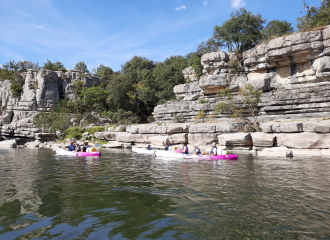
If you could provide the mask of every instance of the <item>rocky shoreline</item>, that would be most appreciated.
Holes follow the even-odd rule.
[[[245,52],[241,56],[233,53],[218,52],[208,53],[202,56],[201,61],[203,68],[203,75],[198,78],[191,67],[182,71],[188,83],[177,85],[173,89],[177,99],[155,107],[153,114],[157,122],[151,124],[143,124],[126,126],[108,127],[107,131],[94,133],[93,140],[109,141],[102,147],[109,148],[143,146],[150,144],[155,148],[162,148],[161,144],[165,139],[169,145],[178,145],[186,141],[189,145],[196,144],[206,150],[213,141],[230,152],[238,151],[266,156],[294,156],[298,155],[321,156],[330,156],[330,26],[315,30],[273,39]],[[45,70],[36,71],[30,70],[25,74],[25,86],[20,100],[11,97],[9,89],[10,81],[0,82],[1,116],[1,136],[14,139],[0,142],[2,147],[17,147],[18,138],[31,138],[34,142],[26,143],[26,147],[52,147],[57,134],[49,133],[44,129],[36,128],[33,123],[33,117],[43,111],[49,111],[50,107],[57,103],[64,94],[72,98],[72,85],[81,72],[71,70],[65,73]],[[229,114],[217,114],[214,109],[222,101],[216,94],[222,89],[230,90],[236,104],[242,107],[242,102],[237,98],[239,90],[247,83],[262,92],[256,119],[260,132],[248,132],[244,122],[230,118]],[[86,86],[99,84],[99,76],[85,73],[82,80]],[[204,112],[206,117],[203,121],[195,117],[200,111]],[[38,82],[38,89],[29,89],[30,85]],[[180,116],[181,123],[173,123],[175,116]],[[233,63],[240,63],[241,67],[233,68]]]

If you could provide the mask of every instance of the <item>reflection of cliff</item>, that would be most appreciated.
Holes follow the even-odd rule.
[[[0,171],[1,180],[0,183],[0,209],[1,215],[8,217],[10,215],[12,219],[10,227],[14,229],[20,227],[16,221],[16,220],[22,216],[32,213],[37,213],[42,202],[34,186],[36,180],[38,176],[36,166],[38,165],[36,157],[36,152],[22,149],[23,150],[9,150],[8,154],[4,158],[0,158],[0,165],[3,166]]]
[[[204,110],[206,114],[214,113],[214,109],[219,100],[215,94],[221,89],[230,89],[235,95],[244,83],[249,83],[263,92],[262,101],[260,105],[260,120],[274,119],[279,117],[286,118],[328,117],[330,110],[330,101],[327,93],[330,89],[330,26],[324,29],[300,33],[274,39],[266,43],[260,44],[256,47],[245,52],[240,56],[230,53],[219,52],[209,53],[202,56],[201,63],[204,69],[201,77],[197,79],[191,68],[185,69],[183,73],[186,79],[193,80],[189,83],[175,86],[174,91],[180,102],[170,102],[166,104],[157,106],[153,112],[158,121],[170,121],[175,114],[182,114],[187,121],[194,121],[193,117],[197,115],[199,110]],[[206,98],[209,102],[202,104],[198,103],[201,98]],[[215,115],[214,118],[223,118],[227,115]],[[238,63],[242,62],[241,68]]]
[[[94,85],[99,86],[99,76],[94,74],[84,73],[82,78],[78,76],[84,72],[76,70],[70,70],[66,72],[58,71],[52,71],[43,69],[38,71],[31,69],[21,75],[26,79],[23,86],[23,91],[19,99],[12,97],[10,89],[11,81],[7,80],[0,82],[0,127],[2,124],[2,135],[10,135],[28,137],[34,137],[34,134],[40,132],[40,129],[34,127],[33,122],[33,118],[40,112],[49,111],[51,107],[62,99],[65,95],[71,99],[74,99],[73,84],[79,80],[83,82],[85,86],[90,87]]]

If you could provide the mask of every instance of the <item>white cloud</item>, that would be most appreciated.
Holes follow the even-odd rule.
[[[186,6],[183,5],[174,9],[178,11],[179,10],[187,9],[186,8]]]
[[[231,7],[235,8],[239,8],[245,5],[244,0],[231,0],[232,2]]]
[[[208,1],[206,0],[202,3],[206,6],[208,3]]]

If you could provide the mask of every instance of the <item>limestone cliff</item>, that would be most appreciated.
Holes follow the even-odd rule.
[[[203,74],[200,78],[193,77],[192,69],[188,68],[183,71],[184,76],[192,81],[188,83],[175,86],[174,91],[179,101],[172,101],[156,107],[153,113],[158,122],[167,122],[173,119],[173,115],[182,115],[186,121],[193,121],[199,110],[204,110],[206,114],[214,114],[214,108],[219,102],[216,93],[221,89],[230,89],[235,94],[243,84],[249,83],[263,92],[260,108],[259,120],[264,121],[279,118],[289,118],[293,119],[315,117],[329,117],[330,109],[329,93],[330,87],[330,25],[318,30],[294,34],[289,36],[276,38],[267,43],[263,43],[245,52],[240,56],[223,52],[208,53],[202,56],[201,63],[204,69]],[[215,120],[220,118],[224,119],[228,117],[224,115],[214,115]],[[201,98],[208,99],[208,103],[199,104]],[[235,65],[238,61],[241,65]]]
[[[31,69],[21,75],[25,79],[22,92],[20,98],[13,98],[10,89],[11,81],[7,80],[0,82],[0,116],[1,135],[7,136],[24,137],[35,137],[35,134],[42,132],[43,130],[35,127],[33,123],[33,118],[41,112],[49,111],[52,106],[60,101],[65,95],[72,99],[74,98],[74,95],[72,86],[75,81],[79,80],[83,81],[85,86],[89,87],[99,85],[99,76],[92,74],[76,70],[70,70],[66,72],[60,71],[52,71],[43,69],[38,71]]]

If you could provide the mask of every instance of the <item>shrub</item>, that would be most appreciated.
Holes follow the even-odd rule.
[[[183,115],[175,115],[177,114],[174,115],[172,120],[176,123],[180,123],[184,122],[184,118]]]
[[[238,60],[234,59],[232,59],[229,64],[230,73],[231,72],[238,72],[243,70],[243,68],[241,64]]]
[[[79,127],[72,127],[67,129],[63,131],[63,136],[64,140],[66,138],[72,139],[73,138],[79,139],[82,138],[82,135],[84,131],[83,128]]]
[[[165,99],[161,99],[158,101],[158,105],[162,105],[167,103],[169,101]]]
[[[125,132],[126,130],[126,126],[122,126],[119,128],[119,132]]]
[[[101,126],[94,126],[96,127],[91,127],[86,129],[85,132],[88,132],[90,134],[94,134],[96,132],[101,132],[106,130]]]
[[[157,123],[157,126],[161,126],[163,124],[161,123]]]
[[[188,76],[186,79],[186,83],[188,83],[192,82],[192,81]]]
[[[201,110],[201,112],[200,110],[198,114],[195,118],[194,116],[194,119],[199,120],[203,120],[204,123],[204,121],[207,117],[207,116],[204,111],[205,110]]]
[[[148,117],[147,120],[148,123],[152,123],[156,121],[155,117],[151,115],[151,116]]]
[[[11,90],[12,95],[14,98],[18,98],[20,97],[23,90],[22,84],[21,86],[19,83],[15,82],[13,82],[10,87],[10,92]]]
[[[204,98],[202,98],[199,100],[199,104],[204,104],[209,102],[209,100]]]
[[[192,67],[195,71],[195,72],[197,78],[201,76],[202,74],[203,66],[201,64],[201,58],[196,58],[193,63]]]

